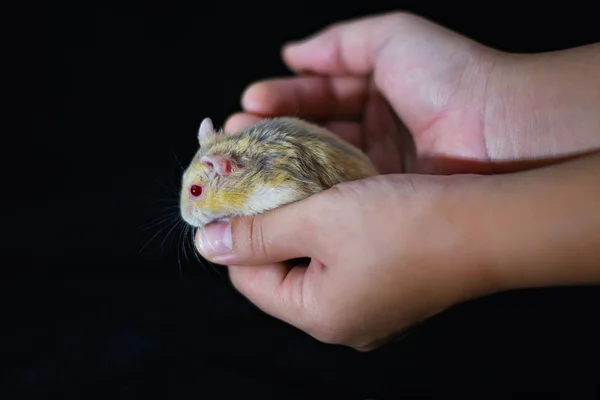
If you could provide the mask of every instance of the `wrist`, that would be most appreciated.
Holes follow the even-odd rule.
[[[496,57],[497,61],[490,77],[486,98],[484,134],[486,138],[490,158],[495,161],[504,161],[561,158],[590,151],[600,147],[600,114],[596,111],[600,105],[600,76],[597,71],[600,67],[600,43],[561,51],[533,54],[510,54],[504,53]]]

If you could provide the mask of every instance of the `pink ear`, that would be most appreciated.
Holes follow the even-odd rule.
[[[220,155],[213,154],[211,155],[206,155],[202,157],[201,162],[213,170],[217,173],[222,176],[229,176],[231,172],[232,164],[231,160],[225,157]]]
[[[201,142],[205,139],[207,138],[214,133],[214,127],[211,119],[207,117],[203,119],[199,128],[197,136],[198,136],[198,140]]]

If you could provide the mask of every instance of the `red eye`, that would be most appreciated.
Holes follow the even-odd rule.
[[[190,189],[190,194],[191,192],[192,196],[197,197],[201,195],[203,190],[202,186],[196,185],[192,185]]]

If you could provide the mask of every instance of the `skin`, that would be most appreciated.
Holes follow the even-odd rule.
[[[233,218],[230,223],[212,224],[197,235],[198,251],[209,260],[228,266],[232,285],[262,310],[301,329],[323,342],[341,344],[363,351],[374,349],[411,326],[462,301],[509,289],[561,285],[600,283],[600,216],[596,199],[600,198],[600,133],[600,75],[600,46],[592,45],[558,52],[530,55],[515,55],[496,51],[416,16],[397,12],[336,24],[302,42],[284,47],[283,59],[298,76],[257,82],[248,88],[241,99],[244,112],[231,116],[224,129],[232,132],[265,116],[292,114],[321,123],[354,144],[362,147],[384,175],[340,185],[299,202],[253,217]],[[281,261],[299,257],[311,257],[310,266],[290,268]],[[407,152],[407,139],[411,139],[415,151]]]

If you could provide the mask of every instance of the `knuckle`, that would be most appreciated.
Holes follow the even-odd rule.
[[[360,200],[364,195],[365,189],[365,185],[369,185],[370,181],[350,181],[341,183],[334,186],[329,189],[329,195],[332,196],[329,203],[337,205],[344,204],[344,206],[349,206],[357,202],[361,203]]]
[[[249,225],[249,232],[248,236],[249,240],[250,250],[253,255],[257,257],[267,257],[267,250],[264,242],[264,238],[262,226],[260,222],[260,215],[255,215],[250,218]]]

